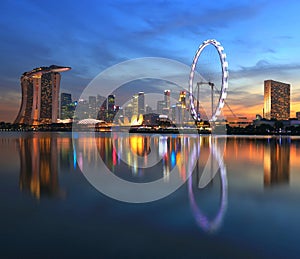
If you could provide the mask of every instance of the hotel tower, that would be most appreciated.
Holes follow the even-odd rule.
[[[290,115],[290,84],[288,84],[271,80],[268,80],[264,81],[264,118],[268,119],[287,120],[289,119]]]
[[[20,109],[17,117],[14,123],[22,123],[30,125],[35,125],[51,123],[56,123],[58,118],[59,106],[59,99],[60,81],[61,77],[60,72],[68,71],[72,68],[68,67],[64,67],[53,65],[49,67],[42,67],[36,68],[31,71],[23,73],[20,79],[21,83],[22,93],[22,100]]]

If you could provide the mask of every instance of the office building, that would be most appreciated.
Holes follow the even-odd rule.
[[[164,100],[166,104],[166,108],[169,109],[170,109],[170,92],[171,94],[170,90],[165,90],[164,93]]]
[[[179,103],[180,103],[182,108],[185,109],[186,107],[186,92],[185,91],[181,91],[179,97]]]
[[[164,100],[161,100],[157,101],[157,114],[161,114],[160,115],[164,114],[164,110],[166,107],[166,102]]]
[[[271,80],[265,80],[264,83],[264,118],[268,119],[287,120],[289,119],[290,115],[290,84],[275,81]]]
[[[165,90],[164,93],[164,99],[166,106],[163,110],[163,114],[168,116],[169,117],[171,116],[170,97],[170,92],[171,94],[170,90]]]
[[[94,120],[97,116],[97,101],[96,96],[89,96],[89,118],[94,118]]]
[[[133,115],[133,107],[132,103],[130,103],[125,107],[124,112],[124,116],[127,117],[128,121],[130,121]]]
[[[98,112],[97,119],[100,120],[107,121],[108,112],[107,107],[107,98],[102,97],[98,96],[98,104],[100,107]]]
[[[140,114],[144,114],[145,112],[145,97],[144,92],[139,92],[138,95],[138,112],[139,116]]]
[[[138,115],[138,96],[136,93],[134,96],[133,94],[132,101],[133,115],[139,116]]]
[[[115,114],[115,95],[109,95],[107,99],[107,106],[108,114],[107,121],[109,122],[113,122],[113,121]]]
[[[49,66],[51,67],[42,67],[36,68],[31,71],[23,73],[20,79],[21,83],[22,93],[22,100],[19,112],[16,119],[14,123],[22,123],[30,125],[35,125],[51,123],[56,123],[58,118],[59,106],[59,97],[60,83],[61,77],[60,72],[68,71],[72,68],[68,67],[62,67],[54,65]]]
[[[70,118],[70,110],[72,102],[72,98],[71,94],[67,93],[61,93],[60,102],[60,119],[63,120]]]

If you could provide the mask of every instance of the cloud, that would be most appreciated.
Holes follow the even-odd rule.
[[[291,72],[293,70],[300,70],[300,63],[284,64],[272,64],[266,60],[262,59],[257,62],[254,66],[245,67],[241,66],[240,69],[236,70],[230,70],[230,78],[232,79],[249,78],[258,77],[262,77],[267,79],[267,77],[273,77],[280,78],[283,74]]]
[[[249,5],[234,4],[223,6],[218,4],[215,7],[207,6],[203,2],[193,1],[188,4],[175,3],[171,5],[170,2],[162,2],[158,5],[146,4],[141,5],[136,8],[132,8],[133,6],[137,7],[135,1],[125,6],[119,7],[119,10],[130,15],[137,15],[144,14],[144,24],[149,26],[143,26],[141,30],[136,31],[137,36],[149,37],[158,36],[163,34],[167,34],[176,30],[184,28],[184,32],[189,31],[197,34],[205,28],[205,31],[213,31],[216,29],[227,27],[228,25],[238,21],[251,19],[255,16],[264,8],[264,4],[257,5],[247,4]],[[135,9],[139,11],[133,12],[131,11]]]

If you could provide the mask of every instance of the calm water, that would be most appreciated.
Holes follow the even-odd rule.
[[[220,137],[216,139],[209,136],[179,136],[173,135],[157,136],[102,134],[96,135],[96,150],[91,148],[91,135],[78,134],[74,143],[78,144],[78,150],[73,150],[72,137],[71,133],[15,133],[1,132],[0,137],[0,157],[1,161],[0,178],[0,197],[1,211],[0,230],[1,256],[22,257],[31,255],[36,257],[79,256],[152,258],[167,257],[181,258],[234,257],[299,257],[300,209],[300,138],[292,137]],[[82,172],[86,167],[93,166],[99,160],[104,162],[106,168],[119,178],[134,183],[145,183],[163,179],[167,184],[175,173],[184,184],[170,195],[160,200],[147,203],[127,203],[112,199],[96,190],[90,183]],[[158,163],[148,166],[151,152],[157,159]],[[201,180],[206,173],[205,187],[201,186]],[[208,177],[207,172],[211,172],[212,182]],[[176,165],[180,168],[174,173]],[[114,190],[120,194],[123,190]],[[189,176],[192,167],[193,175]],[[100,167],[99,174],[103,173]]]

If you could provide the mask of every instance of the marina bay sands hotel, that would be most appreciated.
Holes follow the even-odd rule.
[[[64,67],[53,65],[49,67],[42,67],[36,68],[31,71],[23,73],[20,79],[21,83],[22,93],[22,100],[20,109],[16,119],[15,123],[21,124],[22,123],[30,125],[35,125],[52,123],[56,123],[58,118],[59,108],[59,101],[60,81],[61,77],[60,72],[64,72],[70,70],[70,67]]]

